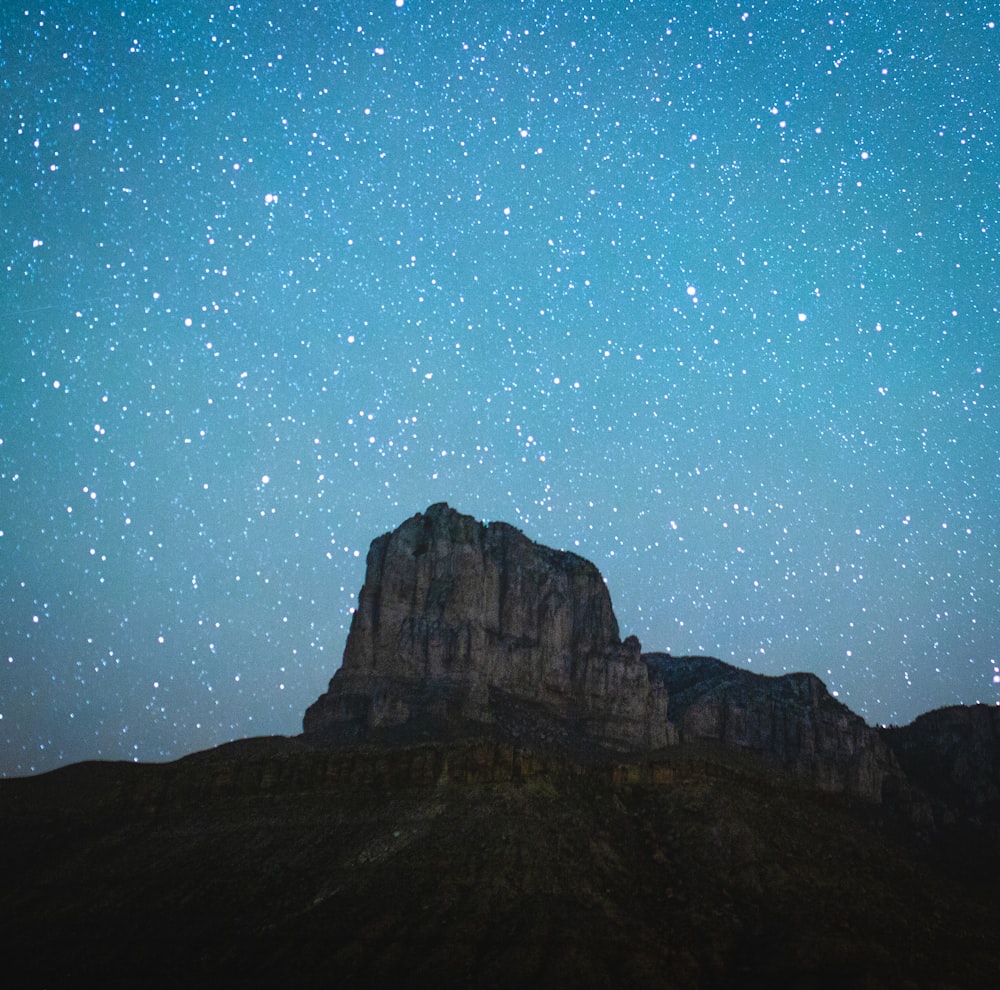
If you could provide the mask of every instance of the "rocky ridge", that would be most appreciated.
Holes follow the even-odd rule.
[[[756,753],[823,791],[848,793],[879,803],[888,780],[897,781],[902,775],[896,759],[878,732],[829,693],[822,681],[811,673],[795,673],[774,677],[760,675],[709,657],[674,657],[657,653],[643,655],[654,681],[662,684],[669,697],[668,720],[678,744],[687,746],[712,739],[725,746]]]
[[[37,777],[0,781],[0,921],[30,986],[123,985],[141,971],[152,985],[327,987],[334,973],[339,986],[704,988],[738,986],[929,988],[989,985],[1000,965],[995,933],[1000,837],[1000,710],[981,706],[934,711],[901,728],[875,730],[844,706],[811,674],[764,677],[711,658],[644,653],[634,637],[622,642],[604,581],[586,560],[539,546],[505,524],[483,525],[440,504],[375,541],[342,668],[306,714],[303,735],[241,740],[167,764],[80,763]]]
[[[880,733],[830,695],[823,683],[811,673],[768,678],[710,658],[644,653],[634,635],[622,641],[606,585],[595,566],[579,556],[541,546],[507,523],[481,523],[441,502],[373,541],[342,664],[322,697],[305,713],[304,734],[309,740],[427,739],[458,731],[494,731],[509,736],[645,753],[673,745],[691,746],[713,741],[754,754],[826,791],[847,793],[879,803],[888,779],[898,793],[904,774]]]
[[[887,799],[911,803],[915,794],[918,802],[909,817],[927,834],[964,847],[973,855],[977,849],[993,855],[1000,854],[1000,708],[981,705],[952,706],[925,713],[906,726],[884,728],[881,734],[903,771],[908,789],[897,794],[892,789]]]
[[[651,680],[635,637],[621,641],[608,590],[596,567],[581,557],[535,544],[516,528],[504,523],[483,524],[441,503],[373,541],[367,559],[367,571],[340,668],[331,680],[328,692],[306,711],[304,727],[306,738],[359,739],[379,730],[432,728],[438,732],[466,724],[508,726],[531,719],[531,712],[542,708],[575,728],[578,736],[625,748],[656,748],[670,742],[665,695]]]

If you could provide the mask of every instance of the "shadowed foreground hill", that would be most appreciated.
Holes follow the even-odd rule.
[[[582,764],[489,741],[369,748],[315,748],[296,740],[260,738],[160,766],[80,764],[41,777],[1,782],[3,891],[0,900],[6,943],[31,974],[21,986],[122,985],[125,980],[198,986],[695,987],[729,986],[874,987],[989,986],[998,969],[995,875],[961,874],[908,841],[890,837],[869,806],[853,805],[720,751],[697,755],[679,749],[656,758]]]
[[[248,739],[164,765],[84,763],[30,779],[0,781],[0,926],[29,988],[99,985],[550,987],[966,987],[993,984],[1000,966],[996,927],[1000,854],[1000,712],[982,707],[946,709],[892,731],[870,728],[809,673],[768,679],[709,658],[644,654],[633,636],[622,641],[603,579],[587,560],[536,545],[505,523],[485,525],[438,504],[374,541],[342,666],[305,717],[302,737]]]

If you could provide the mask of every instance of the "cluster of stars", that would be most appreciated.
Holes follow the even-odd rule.
[[[166,759],[241,736],[299,731],[302,714],[338,667],[369,541],[433,502],[521,526],[533,539],[590,557],[607,578],[623,634],[637,634],[647,650],[711,654],[768,674],[811,669],[870,722],[905,722],[932,706],[1000,700],[998,553],[998,141],[996,25],[976,0],[911,16],[880,3],[768,5],[742,0],[674,11],[652,3],[555,5],[384,0],[363,8],[305,3],[98,11],[79,4],[5,11],[4,243],[0,306],[6,333],[0,377],[0,774],[30,773],[82,758]]]

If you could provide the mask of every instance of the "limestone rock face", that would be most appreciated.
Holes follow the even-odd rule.
[[[374,540],[343,660],[328,689],[304,714],[304,737],[311,742],[394,739],[404,742],[495,732],[518,745],[538,748],[563,743],[637,750],[716,745],[759,758],[817,788],[894,806],[900,819],[929,825],[952,816],[955,805],[993,821],[1000,806],[996,782],[1000,761],[1000,714],[964,709],[924,717],[910,729],[877,731],[830,694],[820,679],[806,672],[770,678],[711,658],[644,654],[634,635],[622,642],[607,588],[596,567],[579,556],[538,545],[508,523],[481,523],[440,503]]]
[[[326,693],[307,711],[304,721],[305,736],[363,736],[369,730],[436,718],[442,725],[464,721],[492,723],[520,702],[553,714],[596,739],[621,746],[659,747],[668,741],[665,694],[651,682],[634,636],[622,643],[606,586],[595,565],[576,555],[540,546],[506,523],[483,524],[440,503],[373,541],[368,555],[366,576],[349,634],[342,667],[335,674]]]
[[[764,753],[784,768],[825,791],[849,793],[876,802],[881,802],[885,783],[903,775],[879,732],[829,694],[825,685],[814,675],[803,672],[768,678],[709,657],[673,657],[663,654],[647,654],[644,658],[655,681],[660,681],[670,698],[669,715],[681,744],[712,738],[732,747]]]

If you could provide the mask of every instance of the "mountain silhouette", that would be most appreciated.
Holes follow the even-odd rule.
[[[896,729],[871,728],[806,672],[768,678],[710,658],[644,653],[636,637],[621,638],[607,588],[594,565],[576,555],[542,547],[506,523],[482,523],[441,503],[373,541],[341,668],[305,715],[302,736],[241,740],[164,765],[84,762],[36,777],[0,781],[3,885],[0,920],[24,986],[59,987],[83,983],[238,986],[715,987],[966,987],[995,981],[1000,955],[994,931],[1000,858],[1000,710],[983,706],[944,708]]]

